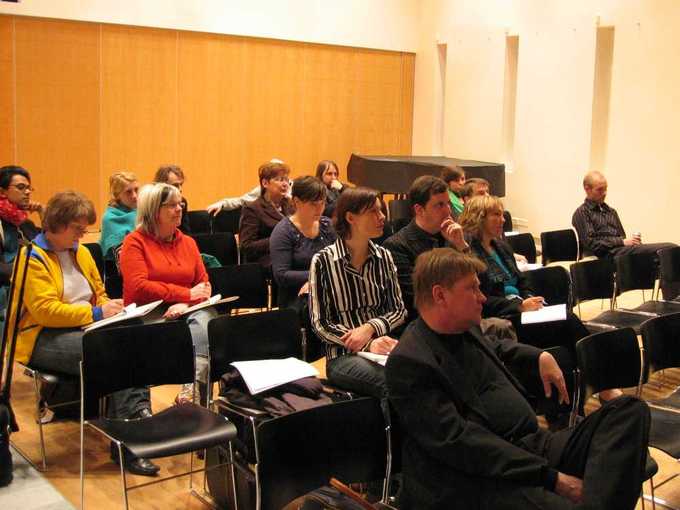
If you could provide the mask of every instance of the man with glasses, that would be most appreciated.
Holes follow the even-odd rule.
[[[5,166],[0,169],[0,307],[0,318],[4,319],[4,313],[6,305],[6,293],[12,271],[12,265],[18,251],[21,240],[31,240],[41,231],[28,217],[31,212],[42,213],[42,205],[31,200],[31,195],[34,190],[31,184],[30,173],[20,166]]]

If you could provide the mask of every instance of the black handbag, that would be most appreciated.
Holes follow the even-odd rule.
[[[22,248],[25,253],[21,272],[19,271],[21,246],[14,263],[7,304],[7,310],[3,327],[2,346],[0,352],[0,376],[2,383],[0,390],[0,488],[9,485],[13,478],[13,465],[11,453],[9,448],[10,440],[10,433],[19,430],[10,401],[10,393],[14,358],[25,285],[32,245],[30,243]],[[20,280],[19,291],[16,295],[15,287]],[[17,302],[14,304],[15,294]]]

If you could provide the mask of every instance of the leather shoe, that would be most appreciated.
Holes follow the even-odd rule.
[[[146,458],[125,458],[124,467],[130,473],[143,476],[155,476],[161,468]],[[111,458],[113,462],[119,465],[118,450],[114,443],[111,443]]]

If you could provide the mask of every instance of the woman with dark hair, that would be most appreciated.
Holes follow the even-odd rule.
[[[308,176],[294,179],[292,189],[292,199],[295,210],[294,214],[280,221],[275,227],[270,238],[270,251],[273,276],[278,284],[278,308],[294,307],[300,309],[303,301],[307,301],[309,269],[313,255],[334,242],[336,238],[330,219],[321,215],[326,200],[326,188],[320,180],[314,177]]]
[[[284,163],[269,162],[260,166],[258,173],[261,189],[261,196],[253,202],[245,204],[242,209],[240,231],[239,235],[241,248],[244,256],[248,262],[259,262],[262,266],[269,268],[271,264],[269,249],[269,239],[274,228],[284,217],[288,216],[293,212],[291,201],[285,196],[288,191],[290,168]]]
[[[387,355],[397,343],[395,331],[404,323],[406,312],[398,283],[396,268],[389,251],[373,243],[370,239],[382,236],[385,219],[377,192],[366,188],[348,188],[340,197],[337,203],[334,225],[338,238],[336,242],[317,253],[312,260],[309,279],[311,321],[315,334],[326,343],[326,372],[329,380],[340,387],[381,398],[385,396],[384,367],[357,355],[358,350]]]
[[[96,265],[88,249],[79,242],[89,227],[97,221],[93,203],[81,193],[68,191],[55,194],[46,205],[43,218],[44,231],[34,239],[25,288],[17,341],[16,360],[37,368],[79,377],[82,354],[83,333],[82,326],[113,316],[122,310],[122,301],[118,299],[111,300],[107,297]],[[133,388],[113,393],[108,399],[108,416],[112,418],[143,418],[151,416],[149,390],[145,388]],[[151,476],[156,474],[160,468],[146,459],[125,457],[125,469],[135,474]],[[116,462],[117,448],[111,448],[112,456]]]
[[[323,160],[318,163],[316,171],[316,177],[325,185],[327,190],[326,199],[326,205],[323,212],[323,216],[332,217],[338,199],[345,187],[338,179],[339,175],[339,171],[336,162],[329,160]]]

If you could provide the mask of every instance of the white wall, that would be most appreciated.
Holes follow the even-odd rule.
[[[259,37],[400,51],[415,52],[418,45],[417,22],[420,0],[21,0],[20,4],[0,3],[0,13],[107,23],[133,25]]]
[[[413,154],[443,153],[451,156],[504,162],[503,109],[505,33],[519,36],[514,150],[506,162],[512,162],[512,172],[507,175],[507,206],[515,216],[528,219],[531,232],[569,227],[573,210],[583,200],[582,175],[589,169],[591,149],[591,128],[597,23],[615,28],[611,78],[608,135],[603,152],[603,169],[610,182],[608,202],[618,209],[627,231],[641,230],[645,241],[680,241],[680,232],[676,226],[678,190],[680,186],[680,57],[680,2],[671,0],[424,0],[416,64]],[[436,99],[442,86],[438,82],[437,43],[448,42],[443,145],[437,143],[439,112]]]

